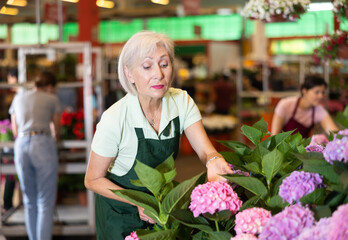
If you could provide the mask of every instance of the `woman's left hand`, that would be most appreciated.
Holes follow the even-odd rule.
[[[227,182],[227,179],[219,175],[232,174],[233,174],[233,171],[225,160],[224,158],[220,157],[216,159],[215,159],[209,163],[208,162],[207,169],[207,173],[208,181],[222,181]]]

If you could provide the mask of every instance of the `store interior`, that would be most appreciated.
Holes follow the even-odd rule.
[[[95,226],[93,193],[84,189],[83,180],[94,131],[103,111],[126,95],[118,80],[117,68],[118,58],[123,45],[134,33],[144,30],[164,32],[175,41],[175,78],[171,86],[186,90],[195,101],[201,113],[206,132],[218,151],[227,150],[218,140],[233,140],[251,144],[241,133],[241,125],[251,125],[263,118],[268,124],[269,132],[275,106],[281,98],[300,95],[299,89],[306,75],[313,74],[322,76],[329,86],[323,104],[333,118],[348,105],[348,56],[330,62],[316,61],[313,55],[323,36],[339,31],[348,31],[348,18],[340,18],[335,15],[328,1],[311,1],[313,5],[295,21],[277,22],[266,22],[243,17],[240,12],[247,1],[209,0],[170,0],[167,5],[158,4],[148,0],[70,1],[38,0],[34,1],[16,0],[24,5],[13,6],[10,0],[0,2],[0,121],[9,119],[8,110],[17,88],[30,89],[39,71],[48,70],[54,73],[58,79],[57,94],[63,107],[62,120],[62,140],[59,144],[59,181],[54,233],[56,238],[89,236],[92,240],[95,235]],[[0,235],[19,239],[26,236],[19,185],[16,181],[13,209],[0,214]],[[177,180],[182,181],[206,170],[183,134],[180,144],[180,153],[176,162],[178,171]],[[6,175],[16,176],[13,164],[13,140],[0,139],[1,200],[3,194]],[[9,82],[7,76],[11,69],[18,69],[18,82]],[[324,132],[318,125],[313,131],[318,134]],[[15,9],[16,14],[4,12],[6,8]],[[224,87],[219,89],[214,86],[223,81]],[[79,202],[79,191],[83,196]],[[76,117],[83,114],[82,120]]]

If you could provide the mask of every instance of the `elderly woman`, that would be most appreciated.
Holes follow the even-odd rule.
[[[226,162],[213,146],[209,140],[202,124],[200,112],[191,98],[185,91],[169,87],[173,79],[174,44],[166,35],[145,31],[136,34],[127,41],[120,55],[118,69],[120,82],[128,94],[104,112],[100,121],[93,139],[90,157],[85,178],[85,184],[87,188],[97,193],[95,202],[97,235],[98,239],[123,239],[135,229],[145,228],[155,222],[145,215],[142,208],[134,205],[128,201],[113,194],[110,189],[139,189],[129,182],[133,179],[137,179],[134,167],[136,159],[154,168],[172,154],[176,157],[179,147],[180,136],[184,130],[191,145],[203,163],[207,165],[208,179],[211,181],[224,179],[218,174],[232,173]]]
[[[338,128],[328,113],[320,103],[324,98],[327,85],[324,79],[320,77],[312,75],[307,75],[304,82],[301,86],[301,97],[287,97],[279,102],[276,107],[272,122],[272,135],[278,134],[282,131],[288,131],[295,130],[293,133],[299,132],[302,136],[307,138],[310,137],[311,131],[314,127],[315,124],[319,123],[328,135],[330,131],[338,131]]]

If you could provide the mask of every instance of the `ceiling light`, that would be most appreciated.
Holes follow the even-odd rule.
[[[23,7],[27,5],[27,1],[25,0],[8,0],[6,4],[9,5],[14,6],[18,6]]]
[[[0,10],[0,14],[11,15],[17,15],[18,13],[18,9],[16,8],[10,8],[3,6]]]
[[[333,8],[333,6],[331,2],[323,2],[321,3],[313,3],[309,4],[309,8],[308,11],[331,11]]]
[[[156,4],[167,5],[169,4],[169,0],[152,0],[150,1]]]
[[[67,2],[76,3],[80,1],[78,0],[63,0],[62,1]]]
[[[96,4],[98,7],[109,8],[113,8],[115,4],[114,3],[113,1],[101,0],[97,0]]]

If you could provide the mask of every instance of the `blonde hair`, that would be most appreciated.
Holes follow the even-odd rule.
[[[118,72],[119,80],[121,84],[125,91],[133,95],[137,95],[137,91],[135,87],[127,78],[125,74],[124,69],[126,67],[130,70],[140,61],[157,50],[158,46],[164,47],[168,53],[174,73],[174,43],[169,37],[164,34],[150,31],[142,31],[135,34],[127,41],[122,50],[119,58],[118,67]],[[172,74],[172,81],[174,77],[174,74]]]

